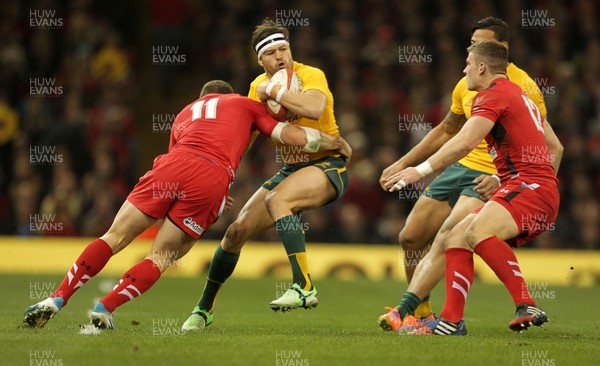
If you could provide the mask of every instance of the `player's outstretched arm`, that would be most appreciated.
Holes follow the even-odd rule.
[[[389,191],[393,191],[401,189],[408,184],[414,183],[418,181],[437,170],[444,168],[464,157],[480,143],[493,127],[494,122],[484,117],[478,116],[469,118],[465,125],[456,136],[446,143],[435,153],[423,163],[416,167],[409,167],[393,175],[386,181],[384,185]]]
[[[382,173],[379,181],[382,188],[386,191],[385,183],[390,177],[409,166],[421,162],[433,154],[438,150],[458,132],[466,121],[466,117],[449,111],[441,123],[428,132],[422,140],[406,154],[385,169]]]
[[[560,141],[554,132],[547,120],[544,120],[544,126],[543,124],[545,138],[548,148],[548,152],[552,160],[552,164],[557,175],[559,168],[560,164],[563,154],[564,148]]]

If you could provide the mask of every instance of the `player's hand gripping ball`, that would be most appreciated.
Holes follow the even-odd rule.
[[[302,81],[292,69],[281,69],[274,74],[271,78],[270,81],[281,85],[283,89],[286,89],[294,93],[302,93]],[[269,114],[279,121],[286,121],[295,115],[291,112],[290,112],[282,105],[275,100],[270,98],[265,102]]]

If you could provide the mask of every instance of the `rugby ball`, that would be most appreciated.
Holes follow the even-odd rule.
[[[278,84],[292,92],[297,93],[302,93],[302,81],[292,69],[282,69],[273,74],[270,80]],[[265,104],[266,104],[269,114],[279,121],[286,121],[293,116],[293,113],[286,111],[288,110],[274,99],[268,99]]]

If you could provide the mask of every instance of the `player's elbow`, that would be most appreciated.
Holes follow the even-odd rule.
[[[558,145],[553,147],[554,148],[549,148],[550,152],[550,156],[553,163],[553,165],[557,173],[557,171],[563,156],[564,148],[562,144],[558,143]]]
[[[547,140],[548,149],[549,153],[554,159],[558,159],[562,158],[564,150],[564,147],[557,138],[553,138]]]
[[[559,142],[561,141],[556,141],[556,144],[554,144],[553,148],[555,155],[560,156],[562,156],[564,151],[564,146]]]

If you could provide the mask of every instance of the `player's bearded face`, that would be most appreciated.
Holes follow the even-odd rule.
[[[291,51],[288,45],[283,44],[272,47],[266,50],[261,56],[259,63],[265,70],[270,77],[279,70],[289,68],[289,69],[293,68],[293,61]]]

